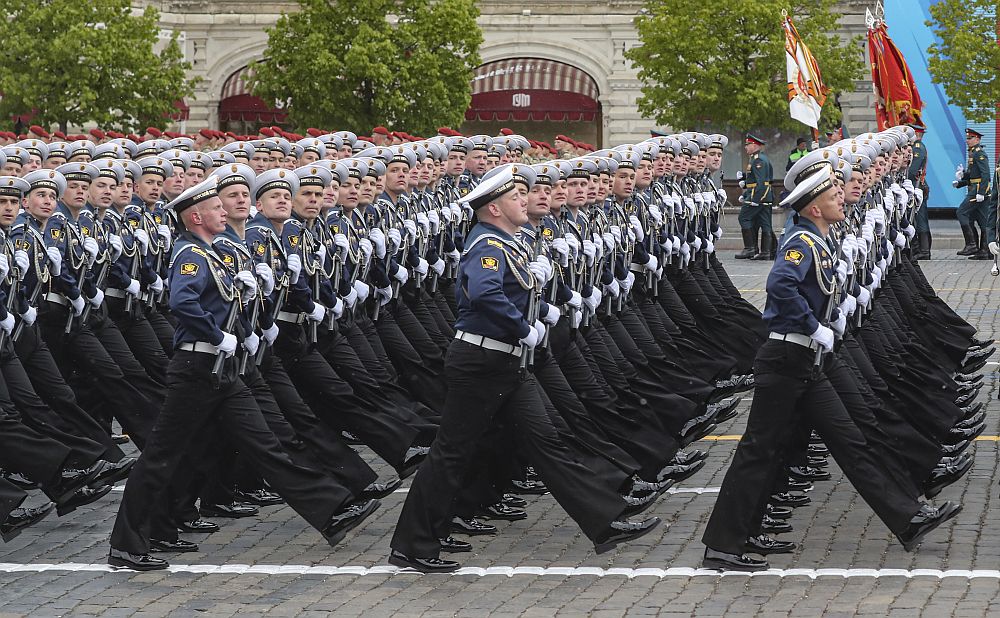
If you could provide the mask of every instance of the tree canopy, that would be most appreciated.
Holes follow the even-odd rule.
[[[788,109],[785,52],[785,35],[782,25],[782,8],[787,10],[803,40],[816,58],[825,82],[831,93],[823,107],[822,124],[831,127],[839,126],[840,112],[836,105],[836,94],[852,88],[864,69],[863,39],[859,37],[846,41],[836,34],[838,16],[835,12],[835,0],[730,0],[724,2],[705,2],[701,0],[647,0],[645,8],[635,21],[641,44],[626,53],[638,69],[643,85],[639,106],[640,112],[672,127],[729,126],[744,130],[755,128],[802,128],[801,124],[790,118]]]
[[[185,77],[190,65],[183,61],[176,33],[157,51],[159,41],[158,12],[149,6],[141,13],[134,13],[128,0],[0,0],[0,39],[5,45],[0,60],[0,123],[16,115],[31,115],[31,122],[43,125],[57,123],[62,127],[94,122],[106,128],[130,131],[149,126],[164,127],[172,121],[167,115],[176,112],[173,103],[193,93],[194,82]]]
[[[474,0],[369,0],[363,3],[344,0],[299,0],[301,11],[281,17],[270,31],[265,59],[255,65],[253,93],[266,101],[282,101],[291,121],[299,130],[310,126],[368,131],[375,125],[406,127],[407,131],[432,134],[438,126],[459,124],[470,102],[473,71],[480,63],[478,51],[483,36],[476,22],[478,12]]]
[[[985,122],[995,119],[1000,98],[1000,48],[997,41],[997,28],[996,0],[942,0],[929,6],[933,21],[927,22],[940,42],[933,43],[928,50],[929,70],[934,81],[942,86],[951,103],[961,108],[967,119],[976,122]]]

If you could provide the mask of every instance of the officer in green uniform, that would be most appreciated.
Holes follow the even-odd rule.
[[[967,194],[958,208],[956,215],[965,238],[966,246],[956,254],[967,256],[975,256],[978,260],[980,253],[984,254],[986,259],[990,259],[987,246],[990,239],[987,235],[987,211],[986,198],[989,193],[991,174],[988,158],[984,148],[980,143],[982,134],[970,128],[966,128],[966,140],[968,151],[968,168],[958,167],[953,184],[956,188],[967,187]],[[975,226],[978,222],[980,228],[978,238]]]
[[[750,158],[745,172],[738,173],[739,184],[744,191],[739,199],[741,209],[738,217],[744,242],[744,251],[734,256],[738,259],[771,260],[774,256],[774,240],[772,230],[771,211],[774,195],[771,186],[773,172],[771,163],[762,151],[765,141],[749,133],[745,141],[745,151]],[[760,251],[757,250],[757,233],[759,229],[761,233]]]
[[[916,250],[913,257],[917,259],[931,259],[931,252],[932,238],[929,226],[928,214],[926,202],[928,193],[928,188],[926,182],[927,156],[926,146],[921,142],[926,127],[921,124],[910,124],[916,135],[916,139],[912,144],[912,158],[907,173],[907,177],[912,183],[916,194],[922,196],[913,221],[917,237]]]

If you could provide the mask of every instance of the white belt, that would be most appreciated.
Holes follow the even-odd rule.
[[[521,356],[522,351],[520,346],[510,344],[480,335],[473,334],[460,330],[456,330],[455,338],[482,348],[490,350],[503,352],[517,357]]]
[[[124,298],[129,294],[124,290],[113,288],[107,288],[105,291],[105,296],[109,297],[120,298]]]
[[[297,324],[302,324],[305,320],[305,313],[297,313],[282,311],[278,311],[275,320],[286,322]]]
[[[195,342],[181,343],[177,349],[182,351],[186,351],[209,354],[217,354],[219,351],[218,347],[207,342]]]
[[[806,335],[795,333],[782,334],[771,332],[768,336],[769,339],[779,340],[784,341],[815,350],[819,348],[819,344],[810,337]]]
[[[64,306],[69,306],[70,302],[62,295],[57,293],[49,292],[44,296],[44,300]]]

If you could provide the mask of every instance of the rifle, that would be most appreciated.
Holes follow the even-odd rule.
[[[222,329],[224,333],[231,334],[239,314],[241,308],[240,293],[241,285],[238,281],[234,281],[234,297],[228,312]],[[227,356],[225,352],[221,351],[217,355],[212,371],[211,377],[213,388],[217,390],[221,387],[221,376]]]

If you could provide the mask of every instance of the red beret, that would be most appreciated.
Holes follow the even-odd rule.
[[[105,134],[110,138],[117,139],[124,138],[125,136],[124,134],[114,131],[109,131]]]
[[[555,137],[556,141],[557,140],[573,143],[574,143],[572,139],[563,134],[560,134]]]
[[[212,139],[215,137],[215,133],[213,130],[206,128],[199,130],[199,135],[207,139]]]
[[[500,134],[506,136],[512,135],[515,133],[510,129],[505,127],[500,129]]]
[[[32,125],[29,127],[29,131],[36,134],[43,138],[49,138],[50,136],[48,132],[38,125]]]
[[[307,128],[307,134],[312,137],[318,137],[322,135],[326,134],[326,132],[320,129],[314,128]]]
[[[162,136],[162,132],[155,127],[149,127],[146,129],[146,133],[154,137],[154,138],[158,138]]]
[[[382,126],[377,126],[372,130],[372,134],[379,134],[387,136],[391,134],[390,133],[387,128],[386,128]]]
[[[229,137],[233,139],[238,139],[238,137],[234,132],[230,131],[225,133],[225,136]]]
[[[126,138],[131,140],[135,142],[139,143],[143,141],[141,137],[135,134],[131,133],[126,136]]]
[[[104,139],[106,136],[102,130],[98,128],[94,128],[89,131],[90,135],[98,139]]]
[[[372,141],[372,138],[369,136],[357,136],[357,139],[361,141]]]
[[[259,134],[268,137],[274,137],[274,131],[269,127],[263,127],[259,130]]]

